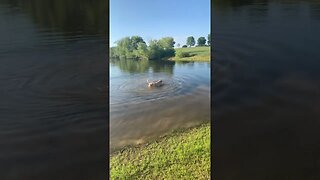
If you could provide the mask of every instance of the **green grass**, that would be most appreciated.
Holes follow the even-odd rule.
[[[176,48],[176,53],[177,55],[179,51],[184,52],[188,52],[190,55],[190,57],[185,57],[181,58],[176,56],[172,58],[170,58],[170,60],[179,61],[210,61],[210,47],[203,46],[205,47],[194,47],[180,48]]]
[[[174,179],[172,180],[181,179],[210,179],[210,124],[202,124],[204,125],[183,131],[176,131],[156,141],[146,145],[138,147],[130,147],[112,154],[110,158],[110,173],[111,179]]]

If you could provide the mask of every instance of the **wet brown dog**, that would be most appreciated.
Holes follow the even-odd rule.
[[[149,89],[151,87],[159,87],[163,85],[163,81],[161,80],[160,80],[149,82],[149,80],[147,80],[148,85]]]

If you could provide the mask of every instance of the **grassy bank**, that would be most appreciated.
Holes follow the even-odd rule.
[[[184,131],[177,131],[156,141],[144,146],[133,148],[127,148],[110,156],[110,171],[111,179],[210,179],[210,124],[206,124],[195,128]]]
[[[209,47],[203,46],[205,47],[194,47],[180,48],[176,48],[176,56],[172,58],[170,58],[170,60],[179,61],[210,61],[210,47]],[[188,57],[178,57],[179,52],[188,53],[189,53],[190,56]]]

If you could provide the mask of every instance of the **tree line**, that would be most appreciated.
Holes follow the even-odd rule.
[[[175,43],[174,38],[170,37],[165,37],[158,40],[153,40],[149,41],[149,45],[148,46],[141,36],[133,36],[129,37],[125,37],[115,42],[116,46],[110,48],[110,58],[129,59],[142,59],[155,60],[167,58],[174,57],[176,53],[174,47]],[[206,44],[210,45],[210,33],[208,36],[208,41],[203,37],[199,37],[198,42],[197,41],[198,46],[205,46]],[[191,47],[195,45],[195,41],[193,36],[187,37],[187,44],[182,47],[187,46]]]
[[[199,37],[197,41],[197,46],[206,46],[206,42],[209,47],[211,44],[211,34],[208,34],[207,39],[204,37]],[[189,47],[187,46],[191,47],[196,45],[195,38],[193,36],[189,36],[186,41],[186,45],[181,46],[184,47]],[[179,44],[178,47],[180,46]]]
[[[110,50],[110,57],[114,58],[118,58],[123,59],[121,58],[132,59],[161,59],[175,56],[175,52],[174,47],[175,42],[173,38],[171,37],[165,37],[158,40],[151,40],[148,46],[141,36],[132,36],[130,37],[126,37],[116,41],[116,47],[112,47]]]

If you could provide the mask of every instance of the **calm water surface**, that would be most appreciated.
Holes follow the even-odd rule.
[[[0,0],[0,7],[0,103],[0,179],[101,179],[105,177],[106,162],[105,157],[107,141],[107,109],[106,105],[107,97],[107,74],[106,47],[107,27],[106,16],[107,2],[102,0],[93,1],[75,0],[58,0],[12,1]]]
[[[214,90],[214,120],[213,118],[215,152],[214,157],[216,165],[214,169],[216,179],[320,179],[320,48],[320,1],[296,0],[248,0],[244,1],[228,0],[217,0],[213,2],[214,42],[215,51],[214,58],[214,80],[213,84]]]
[[[137,145],[165,134],[175,129],[191,127],[210,120],[210,63],[206,62],[199,63],[195,62],[150,61],[123,60],[112,60],[110,63],[110,146],[111,150],[117,149],[129,145]],[[147,86],[147,80],[157,80],[162,79],[164,83],[163,87],[149,89]]]

